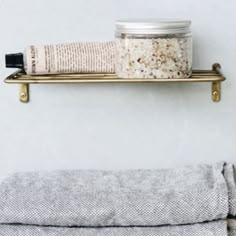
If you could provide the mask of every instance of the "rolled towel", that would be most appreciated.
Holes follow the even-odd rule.
[[[88,227],[109,226],[150,226],[173,225],[192,224],[221,219],[225,219],[229,212],[229,202],[233,203],[234,199],[229,199],[229,183],[225,178],[223,171],[228,168],[234,168],[223,163],[219,163],[214,165],[206,165],[190,166],[177,169],[143,170],[105,171],[84,170],[22,173],[18,173],[11,176],[3,181],[0,186],[0,223],[4,223],[8,224],[15,223],[31,225],[72,226],[84,226]],[[230,175],[226,178],[233,179]]]

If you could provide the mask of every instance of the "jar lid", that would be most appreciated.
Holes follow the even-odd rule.
[[[120,20],[116,21],[116,33],[121,34],[169,34],[186,33],[190,33],[191,20],[173,20],[151,19],[128,19],[126,20]]]

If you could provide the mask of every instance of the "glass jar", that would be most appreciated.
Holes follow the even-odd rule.
[[[190,28],[191,24],[191,21],[175,20],[143,20],[120,20],[116,22],[117,53],[116,64],[116,72],[119,78],[153,78],[157,79],[162,78],[187,78],[191,76],[192,70],[192,36]]]

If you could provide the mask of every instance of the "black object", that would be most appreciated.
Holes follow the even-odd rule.
[[[24,62],[23,53],[16,53],[14,54],[7,54],[5,55],[5,59],[6,67],[9,68],[19,68],[23,69],[24,67]]]

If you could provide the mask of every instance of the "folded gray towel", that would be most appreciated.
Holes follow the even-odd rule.
[[[93,235],[100,236],[227,236],[227,229],[225,221],[218,221],[216,222],[206,223],[191,225],[176,226],[150,227],[115,227],[93,228],[85,228],[53,227],[26,226],[16,225],[0,225],[0,235],[3,236],[95,236]]]
[[[229,204],[235,204],[235,190],[233,172],[233,166],[222,163],[214,165],[201,165],[176,169],[146,170],[104,171],[82,170],[27,173],[19,173],[12,176],[3,181],[0,186],[0,223],[7,223],[5,224],[17,223],[31,225],[70,226],[146,226],[192,224],[221,219],[225,219],[229,212]],[[230,206],[231,212],[235,212],[234,207]],[[227,180],[226,180],[223,172],[225,172]]]

